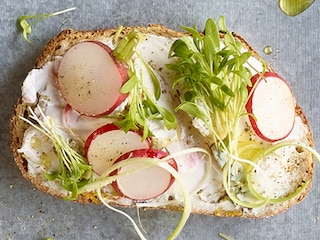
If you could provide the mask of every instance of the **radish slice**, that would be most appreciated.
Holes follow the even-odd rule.
[[[85,154],[89,163],[92,165],[93,169],[98,175],[102,175],[108,167],[112,165],[116,159],[120,157],[123,153],[137,149],[150,148],[148,140],[142,141],[142,137],[138,132],[129,131],[126,133],[117,126],[113,124],[107,124],[101,127],[100,127],[90,134],[85,143]]]
[[[128,79],[128,71],[124,64],[121,61],[114,59],[113,54],[113,52],[111,48],[110,48],[106,45],[101,42],[96,41],[92,41],[95,43],[99,45],[107,51],[113,59],[118,69],[120,76],[121,76],[122,84],[126,82]]]
[[[131,199],[136,200],[146,200],[154,198],[160,195],[166,191],[174,182],[174,178],[169,172],[162,168],[158,166],[152,166],[144,169],[144,165],[143,160],[148,159],[160,159],[165,157],[169,154],[160,150],[154,149],[141,149],[128,152],[117,159],[115,163],[129,159],[138,159],[142,161],[132,163],[128,163],[128,164],[113,172],[109,175],[112,175],[124,173],[129,173],[121,177],[112,183],[112,185],[117,192]],[[176,170],[178,169],[175,159],[169,159],[168,164]]]
[[[266,72],[262,78],[259,74],[253,76],[252,80],[253,88],[248,88],[249,92],[253,91],[246,106],[248,112],[254,115],[255,117],[249,116],[250,122],[256,134],[261,138],[267,141],[272,142],[284,139],[289,135],[293,128],[295,119],[295,102],[292,91],[287,82],[278,75],[271,72]]]
[[[79,113],[72,109],[70,105],[67,104],[64,110],[63,114],[64,126],[69,130],[71,134],[77,136],[80,140],[85,141],[92,132],[98,128],[104,125],[113,123],[111,122],[113,121],[109,118],[101,117],[97,117],[87,116]]]
[[[82,114],[92,116],[96,116],[110,113],[128,96],[119,92],[124,82],[129,78],[125,70],[123,64],[114,61],[113,57],[110,54],[111,50],[107,46],[97,42],[89,41],[87,42],[82,42],[75,45],[68,50],[61,61],[58,71],[58,85],[61,92],[67,103],[74,109]]]

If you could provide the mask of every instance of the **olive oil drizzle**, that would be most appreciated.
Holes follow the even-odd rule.
[[[279,7],[283,13],[289,16],[295,16],[303,12],[312,5],[315,1],[316,0],[278,0],[278,3]]]

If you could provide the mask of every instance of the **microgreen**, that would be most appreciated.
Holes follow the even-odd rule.
[[[64,13],[72,11],[76,9],[75,7],[72,8],[70,8],[56,12],[47,14],[28,15],[24,15],[19,18],[19,23],[23,31],[23,36],[26,41],[30,43],[31,43],[30,39],[28,38],[28,34],[32,34],[32,29],[30,28],[38,23],[43,21],[53,16],[59,15]],[[28,20],[33,19],[36,21],[31,22]]]
[[[214,143],[217,149],[220,147],[222,141],[227,142],[236,138],[236,125],[242,115],[246,113],[244,107],[248,97],[247,86],[251,86],[251,80],[252,74],[249,68],[244,65],[251,56],[251,52],[242,52],[242,44],[227,30],[224,18],[219,18],[219,28],[211,18],[207,20],[205,26],[204,34],[199,34],[196,28],[184,27],[181,28],[191,34],[192,38],[184,38],[176,40],[172,46],[169,53],[169,57],[174,57],[179,60],[172,64],[168,64],[167,67],[178,72],[179,76],[173,83],[174,88],[179,88],[181,103],[176,110],[182,110],[199,119],[203,122],[210,131],[210,135],[214,137]],[[219,29],[224,32],[221,43]],[[225,46],[221,47],[222,43]]]
[[[78,189],[82,187],[92,181],[92,167],[88,165],[86,159],[73,148],[72,148],[70,143],[63,137],[59,128],[54,122],[52,118],[44,114],[40,107],[37,108],[40,114],[39,118],[30,106],[29,110],[31,114],[29,119],[23,117],[19,117],[22,119],[33,127],[49,137],[53,144],[59,160],[60,165],[60,169],[56,172],[50,173],[44,173],[44,175],[48,180],[52,180],[59,179],[63,188],[72,193],[65,199],[73,200],[77,198],[78,194]],[[35,124],[33,121],[30,120],[35,120]]]
[[[115,122],[119,127],[125,131],[141,129],[143,130],[143,139],[145,139],[152,134],[148,126],[148,122],[154,120],[163,121],[167,129],[173,129],[177,124],[175,116],[172,112],[158,104],[158,101],[161,95],[161,86],[158,78],[150,66],[136,50],[136,46],[138,45],[140,36],[137,31],[133,30],[119,41],[116,48],[112,51],[115,58],[126,63],[128,67],[129,79],[121,88],[121,93],[127,93],[129,101],[128,105],[129,107],[122,118]],[[142,67],[146,70],[150,78],[153,85],[153,92],[150,92],[143,81],[142,72]],[[137,69],[134,64],[132,57],[135,54],[137,60],[141,62],[141,68]],[[119,30],[116,33],[118,40],[119,36]]]
[[[246,101],[247,94],[244,90],[250,81],[251,77],[250,70],[243,66],[243,62],[250,57],[250,52],[241,53],[242,45],[237,43],[231,33],[227,32],[224,37],[225,48],[220,49],[220,36],[217,25],[212,19],[208,19],[206,23],[205,30],[203,36],[196,32],[196,28],[192,29],[187,27],[182,28],[192,35],[193,41],[187,38],[177,40],[172,46],[169,53],[169,57],[178,57],[178,62],[173,64],[169,64],[168,68],[175,70],[179,72],[179,76],[174,82],[174,87],[178,87],[183,90],[181,97],[181,104],[178,108],[178,110],[182,108],[185,112],[190,113],[185,104],[191,102],[195,104],[187,104],[187,106],[192,106],[191,112],[195,112],[194,106],[198,108],[197,113],[203,113],[203,117],[197,116],[206,123],[211,132],[217,132],[222,139],[227,137],[219,133],[229,133],[233,129],[225,129],[227,126],[218,127],[215,123],[217,118],[234,122],[238,120],[240,113],[235,113],[231,110],[236,109],[240,109],[237,111],[243,111],[243,105]],[[219,18],[219,22],[221,26],[225,25],[223,18]],[[185,93],[186,93],[193,98],[185,98]],[[231,122],[230,126],[235,126]],[[215,141],[217,146],[219,141]]]

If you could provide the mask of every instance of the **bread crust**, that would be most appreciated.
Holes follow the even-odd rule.
[[[233,210],[226,210],[221,207],[213,211],[206,209],[197,209],[193,211],[194,213],[227,217],[244,217],[248,218],[269,217],[284,212],[293,205],[302,201],[306,196],[312,185],[312,178],[314,167],[314,163],[312,153],[307,153],[303,161],[306,174],[305,180],[310,181],[303,192],[296,197],[285,202],[277,204],[268,204],[259,210],[237,207]],[[21,172],[24,178],[30,181],[39,189],[61,199],[61,193],[51,188],[47,185],[42,183],[47,180],[40,174],[37,176],[33,176],[28,173],[28,162],[18,150],[22,146],[24,134],[29,125],[19,118],[19,116],[28,116],[28,104],[24,102],[20,98],[15,106],[11,119],[11,131],[12,141],[11,146],[16,164]],[[92,31],[77,31],[70,29],[63,31],[57,36],[52,39],[45,47],[42,53],[36,60],[34,68],[42,68],[46,62],[53,60],[56,56],[62,56],[70,47],[79,42],[89,40],[100,40],[104,38],[113,36],[117,29],[104,29]],[[155,24],[144,27],[127,27],[123,29],[123,33],[127,33],[134,29],[142,33],[153,34],[168,37],[180,37],[186,34],[168,29],[160,25]],[[311,130],[307,119],[299,105],[296,105],[296,115],[299,116],[307,128],[307,144],[313,147],[313,139]],[[101,203],[95,192],[87,192],[80,195],[75,201],[85,203]],[[261,59],[257,52],[250,46],[244,38],[237,34],[233,33],[236,38],[241,41],[246,48],[253,53],[256,58]],[[175,210],[179,211],[183,208],[176,206],[167,206],[162,209],[169,210]],[[273,71],[269,65],[268,70]]]

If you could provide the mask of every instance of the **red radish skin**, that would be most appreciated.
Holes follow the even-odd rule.
[[[146,149],[150,148],[150,144],[148,140],[142,141],[142,135],[138,132],[129,131],[126,133],[122,130],[116,125],[112,124],[107,124],[100,127],[90,134],[85,143],[85,147],[84,148],[86,157],[88,161],[92,166],[94,171],[99,175],[102,175],[106,170],[109,167],[123,154],[129,151],[140,149]]]
[[[124,65],[114,59],[110,53],[111,51],[109,47],[100,42],[86,41],[77,44],[71,47],[66,53],[61,61],[58,71],[58,87],[67,103],[75,110],[82,114],[90,116],[97,116],[107,114],[113,111],[120,103],[124,101],[127,96],[128,95],[120,93],[120,89],[125,81],[128,79],[128,75]]]
[[[272,142],[283,140],[290,134],[294,126],[295,116],[295,99],[292,90],[286,81],[276,73],[270,72],[266,72],[262,78],[259,73],[252,77],[252,83],[253,87],[249,87],[248,90],[251,95],[246,105],[246,109],[248,113],[253,114],[253,116],[248,116],[253,129],[257,135],[265,141]]]
[[[173,184],[175,179],[169,172],[162,168],[158,166],[154,166],[140,170],[136,169],[142,168],[144,166],[143,159],[161,159],[169,155],[165,152],[157,149],[141,149],[128,152],[124,154],[115,161],[115,163],[129,159],[137,158],[142,160],[140,163],[129,164],[111,173],[110,176],[111,176],[132,170],[136,170],[122,177],[112,183],[113,188],[120,194],[134,200],[146,200],[154,198],[162,194]],[[178,167],[176,161],[173,159],[169,159],[167,162],[172,168],[178,171]]]

